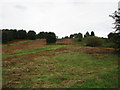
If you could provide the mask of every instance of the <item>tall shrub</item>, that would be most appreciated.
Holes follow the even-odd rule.
[[[56,37],[55,33],[51,32],[50,31],[47,35],[46,40],[47,44],[56,43]]]
[[[101,38],[93,36],[88,36],[90,37],[85,37],[84,40],[86,44],[86,46],[93,46],[91,47],[101,46],[103,42]]]

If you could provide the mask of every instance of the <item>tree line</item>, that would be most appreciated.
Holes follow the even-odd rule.
[[[42,39],[46,39],[46,42],[49,43],[55,43],[56,41],[56,36],[54,32],[39,32],[37,35],[36,32],[33,30],[29,30],[27,33],[26,30],[21,29],[23,30],[11,29],[4,29],[0,30],[0,31],[2,34],[2,41],[3,45],[5,43],[7,43],[14,40],[29,40]]]
[[[91,36],[95,36],[95,35],[94,31],[91,31],[91,34],[87,31],[85,35],[84,35],[81,33],[76,33],[72,34],[69,36],[61,37],[64,38],[75,38],[79,41],[82,41],[83,38]]]
[[[2,43],[4,44],[5,43],[9,43],[10,41],[19,40],[29,40],[42,39],[46,39],[46,42],[49,43],[55,43],[57,39],[57,37],[55,33],[53,32],[39,32],[37,35],[36,32],[34,30],[30,30],[27,32],[28,31],[21,29],[23,30],[11,29],[2,29],[0,30],[2,33]],[[79,41],[82,41],[83,37],[83,34],[81,33],[73,33],[75,34],[71,34],[69,37],[67,36],[63,38],[75,38]],[[85,37],[91,36],[95,36],[94,32],[92,30],[91,34],[89,34],[88,30],[84,36]]]

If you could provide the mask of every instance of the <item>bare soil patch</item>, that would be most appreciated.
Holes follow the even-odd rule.
[[[20,58],[30,60],[37,57],[44,56],[53,56],[57,53],[55,52],[61,52],[69,49],[62,47],[64,48],[62,48],[51,50],[42,51],[37,53],[24,55],[16,56],[12,56],[7,58],[3,58],[3,60],[8,61],[10,61],[15,58]]]
[[[57,41],[57,43],[74,43],[74,41],[70,39],[65,39]]]
[[[38,39],[40,40],[36,40],[24,43],[17,45],[10,46],[4,47],[2,49],[2,53],[9,53],[19,50],[26,49],[30,49],[40,47],[42,47],[46,44],[46,40],[44,39]]]
[[[28,41],[26,40],[16,40],[5,44],[1,44],[4,46],[5,45],[14,44],[24,41]]]
[[[98,47],[80,47],[76,46],[78,47],[71,47],[71,50],[77,52],[81,51],[87,53],[88,54],[92,54],[90,55],[96,56],[100,58],[104,58],[105,57],[104,54],[110,54],[114,52],[114,48],[110,48]]]
[[[109,48],[97,47],[85,47],[81,49],[84,49],[82,50],[89,54],[107,54],[113,52],[115,50],[113,48]]]
[[[20,45],[15,45],[4,47],[2,47],[2,53],[4,54],[5,53],[9,53],[20,50],[25,49],[31,49],[39,47],[44,47],[46,44],[46,40],[44,39],[39,39],[37,40],[31,41],[24,43],[18,44]],[[60,40],[55,43],[73,43],[74,41],[70,39],[62,39],[64,40]],[[14,44],[19,42],[21,41],[17,41],[15,42],[11,43]],[[7,45],[12,44],[10,43],[8,44],[4,44]],[[24,41],[26,40],[21,40]]]
[[[4,59],[2,60],[7,60],[7,61],[11,60],[15,58],[21,58],[28,59],[28,60],[36,57],[43,56],[52,56],[57,52],[61,52],[66,50],[70,50],[76,52],[82,51],[88,54],[91,54],[95,56],[100,56],[98,55],[102,56],[99,54],[106,54],[111,53],[115,50],[112,48],[96,47],[82,47],[77,45],[75,46],[65,47],[57,49],[52,50],[48,50],[32,54],[24,55],[16,56],[12,56]],[[40,47],[44,47],[46,44],[46,40],[44,39],[38,39],[40,40],[36,40],[24,43],[17,45],[9,46],[1,48],[3,49],[2,53],[4,54],[5,53],[12,53],[12,52],[24,49],[32,49]],[[74,41],[70,39],[65,39],[61,40],[58,40],[57,43],[74,43]],[[48,44],[47,46],[49,46]]]

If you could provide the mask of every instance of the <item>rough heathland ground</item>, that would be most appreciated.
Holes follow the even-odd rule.
[[[3,60],[2,58],[3,66],[3,87],[22,88],[74,88],[117,88],[118,86],[118,57],[111,53],[115,50],[113,48],[93,47],[84,47],[70,39],[59,40],[56,45],[46,45],[44,38],[39,40],[29,41],[20,41],[9,44],[3,45],[2,50],[3,48]],[[24,42],[22,43],[19,42]]]

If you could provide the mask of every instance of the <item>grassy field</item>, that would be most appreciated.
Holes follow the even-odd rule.
[[[33,41],[27,42],[11,45],[12,46],[3,47],[3,61],[2,59],[3,65],[3,88],[118,88],[118,56],[112,53],[114,49],[110,48],[94,47],[84,47],[79,44],[81,43],[75,43],[69,40],[68,39],[66,44],[66,40],[64,41],[60,41],[55,45],[40,45],[41,47],[35,43],[35,46],[34,43],[39,41]],[[20,45],[26,47],[26,49],[22,48],[18,48]],[[26,43],[31,43],[33,47],[29,47],[30,44]]]

